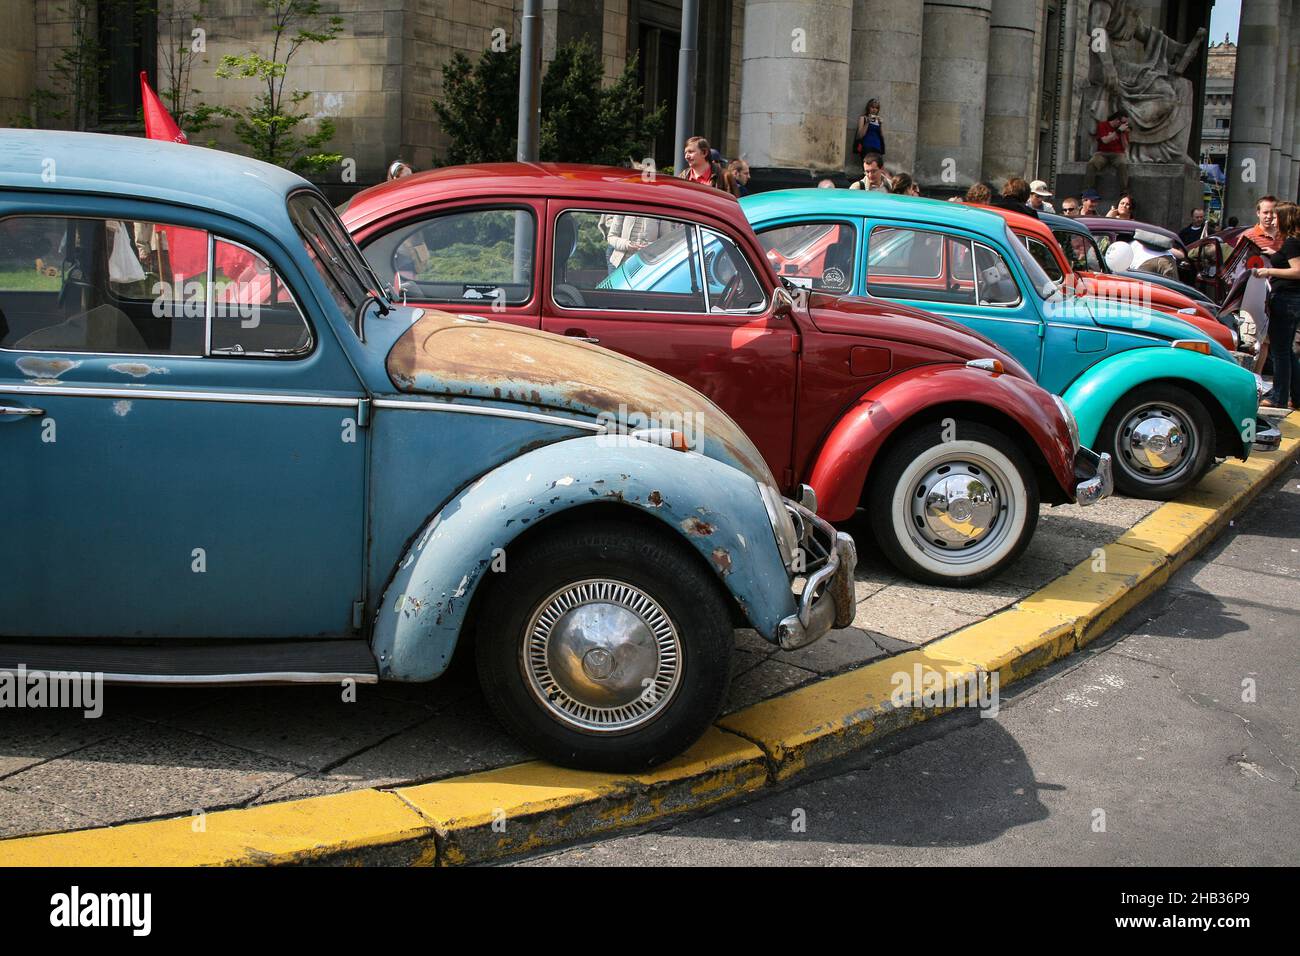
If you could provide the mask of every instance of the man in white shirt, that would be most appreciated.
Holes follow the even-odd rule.
[[[883,164],[883,158],[878,153],[870,152],[863,156],[864,177],[850,185],[850,189],[873,191],[888,193],[889,189]]]
[[[1028,201],[1029,206],[1039,212],[1056,213],[1052,203],[1045,201],[1054,194],[1047,188],[1047,184],[1041,180],[1035,180],[1030,183],[1030,195]]]

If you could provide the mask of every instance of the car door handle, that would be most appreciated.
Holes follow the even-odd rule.
[[[0,416],[37,416],[44,415],[45,411],[39,408],[19,406],[0,406]]]
[[[584,342],[592,344],[599,344],[600,339],[596,337],[588,336],[585,329],[567,329],[564,333],[566,337],[572,337]]]

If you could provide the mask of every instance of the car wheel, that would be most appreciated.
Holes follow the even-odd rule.
[[[491,575],[477,634],[476,654],[480,681],[489,704],[503,724],[533,751],[554,763],[592,770],[636,771],[669,759],[686,749],[708,728],[721,709],[729,684],[734,637],[730,615],[716,579],[680,544],[635,525],[609,522],[595,527],[564,528],[507,554],[507,571]]]
[[[1176,497],[1202,475],[1211,462],[1215,439],[1212,421],[1202,402],[1188,391],[1175,385],[1144,385],[1129,392],[1112,407],[1101,427],[1099,445],[1113,455],[1117,490],[1131,497],[1155,500],[1168,500]]]
[[[950,423],[953,441],[942,441],[941,425],[929,426],[902,438],[875,467],[867,503],[874,534],[882,553],[906,576],[926,582],[959,587],[973,586],[993,576],[1017,558],[1031,539],[1038,519],[1039,495],[1035,473],[1026,456],[1015,443],[993,428],[974,422],[957,420]]]

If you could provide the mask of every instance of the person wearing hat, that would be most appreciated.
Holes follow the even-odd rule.
[[[1095,189],[1089,188],[1083,191],[1081,195],[1081,200],[1082,204],[1079,213],[1080,216],[1099,216],[1100,214],[1097,207],[1097,203],[1101,200],[1101,196]]]
[[[1041,180],[1036,180],[1029,183],[1030,195],[1028,201],[1029,206],[1039,212],[1056,213],[1053,205],[1045,200],[1050,198],[1053,194],[1047,187],[1046,183]]]

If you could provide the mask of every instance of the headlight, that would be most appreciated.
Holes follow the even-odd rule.
[[[784,564],[788,569],[793,564],[795,550],[798,546],[799,540],[792,518],[786,508],[781,494],[775,487],[759,483],[758,487],[770,521]]]
[[[1076,418],[1067,405],[1060,396],[1054,395],[1052,397],[1057,406],[1067,423],[1071,438],[1072,444],[1072,451],[1077,452],[1081,446],[1080,435]]]

